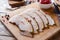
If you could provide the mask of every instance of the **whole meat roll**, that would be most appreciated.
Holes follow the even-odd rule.
[[[53,19],[52,19],[50,15],[49,17],[49,15],[44,13],[42,10],[37,8],[39,6],[34,7],[32,6],[28,6],[27,8],[27,5],[24,9],[24,12],[23,10],[20,14],[20,12],[9,19],[9,22],[14,23],[17,25],[18,25],[19,28],[21,32],[21,34],[28,36],[33,36],[34,33],[42,32],[44,30],[42,29],[46,29],[44,28],[49,26],[47,25],[52,25],[52,27],[55,23]],[[26,7],[26,11],[25,9]]]

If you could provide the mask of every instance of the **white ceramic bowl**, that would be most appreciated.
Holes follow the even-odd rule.
[[[50,4],[40,4],[40,7],[44,9],[50,9],[48,8],[52,7],[52,3]]]

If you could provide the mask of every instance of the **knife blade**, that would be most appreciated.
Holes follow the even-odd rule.
[[[54,5],[54,10],[56,14],[60,14],[60,11],[58,7],[55,3],[53,3]]]

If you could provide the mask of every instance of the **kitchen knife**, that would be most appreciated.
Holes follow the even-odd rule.
[[[54,10],[56,14],[60,14],[60,11],[58,7],[55,3],[53,3],[54,5]]]

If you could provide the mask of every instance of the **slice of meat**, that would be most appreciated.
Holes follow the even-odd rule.
[[[31,24],[32,24],[34,31],[34,33],[38,33],[38,32],[37,29],[38,31],[38,26],[36,22],[34,21],[36,20],[32,20],[34,19],[29,16],[25,14],[23,14],[21,15],[25,18],[29,21],[29,19]]]
[[[35,22],[37,22],[39,27],[39,31],[43,31],[44,25],[42,19],[38,16],[33,8],[29,8],[31,9],[28,9],[24,12],[22,12],[30,16],[35,20],[37,21]]]
[[[49,22],[49,25],[54,25],[55,23],[53,19],[51,18],[52,17],[46,14],[46,16]]]
[[[46,17],[44,16],[46,15],[44,15],[40,12],[37,10],[36,11],[37,13],[40,17],[44,23],[45,27],[49,27],[46,25],[48,25],[48,21]]]
[[[48,18],[49,25],[54,25],[55,23],[53,19],[51,17],[51,15],[50,17],[47,13],[46,15],[41,9],[40,11],[41,13],[46,16],[47,20]]]
[[[12,18],[10,18],[9,22],[14,23],[17,25],[19,26],[17,27],[19,27],[21,32],[23,32],[23,35],[28,36],[32,36],[32,34],[33,30],[31,25],[24,17],[19,15],[17,15],[13,16]],[[29,33],[31,35],[26,34]]]

